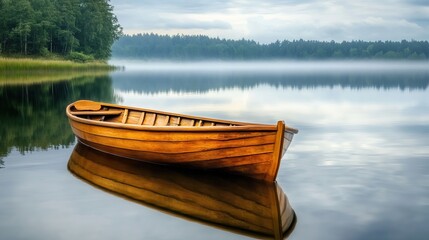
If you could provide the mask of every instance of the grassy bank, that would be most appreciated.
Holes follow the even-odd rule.
[[[107,76],[110,71],[101,69],[102,70],[71,70],[49,71],[7,71],[1,72],[0,77],[0,87],[4,86],[21,85],[29,85],[43,83],[52,82],[67,81],[84,78],[85,77],[96,77]]]
[[[114,70],[117,68],[106,63],[94,61],[93,62],[81,63],[65,60],[52,60],[40,59],[18,58],[8,58],[0,57],[0,72],[11,71],[52,71],[75,70]]]

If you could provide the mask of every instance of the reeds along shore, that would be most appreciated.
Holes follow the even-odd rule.
[[[109,65],[104,62],[99,62],[97,61],[85,63],[81,63],[65,60],[51,60],[41,59],[19,58],[8,58],[0,57],[0,72],[15,71],[52,71],[75,70],[115,70],[117,67]]]
[[[75,80],[79,80],[81,83],[82,78],[86,78],[90,80],[94,80],[94,77],[101,77],[109,75],[109,70],[102,70],[69,70],[47,71],[12,71],[0,72],[0,86],[28,85],[45,83],[50,82],[54,82]]]

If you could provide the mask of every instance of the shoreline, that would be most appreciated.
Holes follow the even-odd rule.
[[[108,75],[111,72],[123,69],[123,67],[112,65],[106,62],[98,61],[94,61],[83,63],[74,62],[70,60],[60,59],[38,58],[8,57],[0,56],[0,87],[4,86],[21,85],[28,85],[49,82],[65,81],[85,77],[95,77]]]
[[[74,62],[70,60],[60,59],[36,58],[30,58],[10,57],[0,56],[0,72],[8,72],[17,71],[21,72],[26,71],[53,71],[76,70],[104,70],[111,71],[119,69],[121,67],[110,65],[106,62],[98,61],[93,61],[84,63]]]

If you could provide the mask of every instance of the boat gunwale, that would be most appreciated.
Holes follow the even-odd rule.
[[[206,121],[218,122],[226,124],[238,124],[234,126],[157,126],[122,123],[107,122],[88,119],[83,118],[73,115],[71,108],[77,102],[73,102],[67,106],[66,113],[69,119],[78,122],[86,124],[113,128],[128,129],[144,131],[190,132],[221,132],[244,131],[276,131],[278,127],[275,125],[251,123],[232,121],[208,118],[174,113],[142,108],[125,106],[98,102],[103,106],[117,108],[125,110],[125,109],[160,114],[171,116],[187,118]],[[299,131],[298,130],[285,126],[285,131],[295,134]]]

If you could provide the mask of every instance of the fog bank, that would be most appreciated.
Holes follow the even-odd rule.
[[[314,73],[327,72],[365,72],[388,71],[429,71],[429,61],[198,61],[192,62],[186,61],[182,62],[164,61],[151,61],[133,60],[111,59],[110,64],[119,66],[123,66],[129,71],[175,71],[198,72],[266,72],[307,73],[316,72]]]

